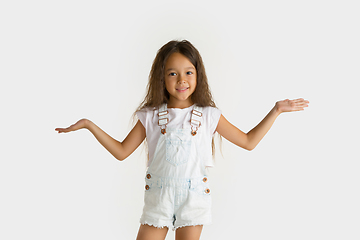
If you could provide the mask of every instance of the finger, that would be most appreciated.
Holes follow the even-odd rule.
[[[303,98],[299,98],[297,99],[291,100],[296,103],[300,102],[304,102],[305,100]]]
[[[293,102],[293,106],[296,107],[308,107],[308,102],[304,101],[299,101],[297,102]]]
[[[291,100],[294,102],[299,103],[303,102],[304,103],[309,103],[309,101],[302,98],[297,99]]]
[[[306,106],[309,104],[305,102],[297,102],[293,104],[296,106]]]
[[[65,132],[63,133],[69,132],[69,128],[57,128],[55,130],[59,132],[57,133]]]
[[[295,108],[294,107],[294,111],[303,111],[306,106],[299,106]]]
[[[302,102],[298,105],[305,106],[307,107],[309,103],[308,101],[303,101],[305,102]]]
[[[298,106],[294,108],[293,107],[292,111],[300,111],[304,110],[306,106]]]
[[[54,129],[59,133],[64,132],[63,129]]]

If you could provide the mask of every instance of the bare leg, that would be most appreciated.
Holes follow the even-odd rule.
[[[178,228],[176,231],[175,239],[178,240],[199,240],[203,227],[203,225],[198,225],[196,226],[189,226]]]
[[[168,229],[167,227],[161,228],[157,228],[153,226],[145,225],[140,225],[140,226],[137,238],[136,240],[164,240],[168,231]]]

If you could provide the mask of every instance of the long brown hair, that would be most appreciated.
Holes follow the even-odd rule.
[[[196,48],[187,40],[178,41],[176,40],[172,40],[159,49],[153,62],[149,77],[146,96],[134,114],[134,117],[137,111],[147,107],[158,107],[164,103],[168,103],[170,96],[165,87],[165,65],[170,55],[176,52],[181,54],[188,58],[189,61],[195,66],[197,74],[197,84],[195,90],[191,96],[193,103],[199,106],[204,107],[209,106],[216,107],[209,86],[203,62],[200,54]],[[213,156],[214,154],[214,137],[212,140],[212,144]]]
[[[145,107],[157,107],[164,103],[168,103],[170,97],[168,92],[165,87],[165,65],[170,55],[176,52],[181,54],[188,58],[191,63],[195,66],[197,73],[197,84],[195,90],[191,96],[192,101],[196,104],[203,107],[208,106],[216,107],[211,94],[203,62],[201,57],[198,51],[189,41],[185,40],[179,41],[174,40],[169,42],[159,49],[153,62],[149,77],[149,81],[147,87],[147,93],[145,98],[137,110],[139,110]]]

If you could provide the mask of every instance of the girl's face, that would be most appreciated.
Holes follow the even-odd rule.
[[[165,65],[165,86],[170,95],[168,107],[179,108],[183,108],[190,107],[193,103],[191,99],[191,95],[195,90],[197,82],[197,75],[195,67],[185,56],[180,53],[174,52],[176,53],[171,54],[167,61]]]

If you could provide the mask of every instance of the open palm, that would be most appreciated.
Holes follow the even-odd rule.
[[[84,128],[85,128],[87,119],[82,119],[80,120],[74,124],[66,128],[57,128],[54,130],[59,132],[57,133],[61,133],[63,132],[65,133],[78,130]]]
[[[301,98],[292,100],[287,99],[282,101],[278,101],[276,104],[276,106],[280,112],[287,112],[300,111],[304,110],[305,107],[308,107],[309,101],[302,99],[304,98]]]

